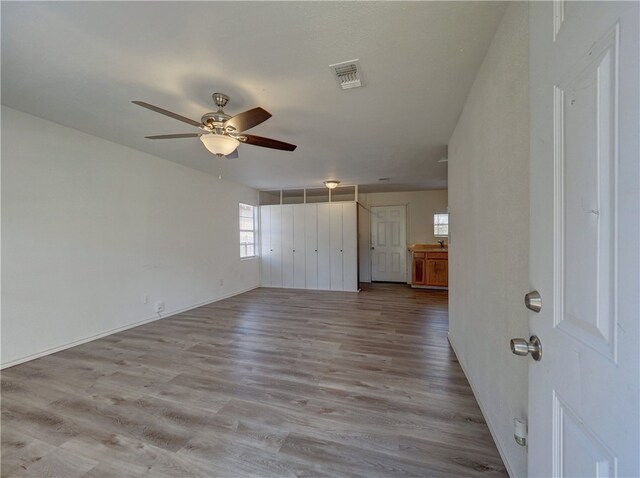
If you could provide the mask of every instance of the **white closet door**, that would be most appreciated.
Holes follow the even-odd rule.
[[[330,290],[331,276],[330,260],[331,256],[330,252],[331,248],[330,239],[330,204],[326,203],[317,204],[317,228],[318,254],[317,252],[318,259],[317,263],[318,271],[318,289]]]
[[[343,272],[344,290],[351,291],[357,291],[358,287],[358,272],[357,249],[357,203],[344,203],[342,211],[342,221],[343,229],[342,234],[343,242],[342,246],[343,252]]]
[[[343,273],[343,243],[342,239],[343,229],[342,219],[343,205],[340,203],[330,204],[330,286],[331,290],[344,290]]]
[[[270,236],[271,232],[270,223],[270,210],[269,206],[260,206],[260,244],[261,266],[261,285],[267,287],[271,286],[271,251],[270,253],[271,245]]]
[[[298,288],[305,288],[306,282],[305,259],[306,261],[305,248],[305,204],[297,204],[293,206],[293,287]]]
[[[282,248],[282,286],[286,288],[292,288],[294,284],[294,226],[293,205],[281,205],[282,219],[281,226]]]
[[[306,271],[305,275],[306,289],[318,289],[318,225],[317,208],[316,204],[305,204],[305,227],[305,267]]]
[[[282,219],[282,211],[280,205],[272,205],[274,206],[269,206],[271,210],[270,246],[271,260],[271,281],[270,283],[272,287],[282,287],[282,233],[281,229]]]

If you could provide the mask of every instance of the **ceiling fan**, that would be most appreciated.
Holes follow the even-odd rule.
[[[132,103],[183,122],[200,129],[202,132],[192,133],[186,133],[146,136],[147,139],[154,139],[199,138],[208,150],[219,157],[225,156],[230,159],[237,158],[238,154],[236,149],[240,143],[244,143],[267,148],[289,151],[294,151],[297,146],[292,144],[272,139],[243,133],[248,129],[252,128],[269,119],[272,115],[264,109],[257,107],[233,116],[224,113],[223,109],[230,99],[227,95],[215,92],[212,96],[215,103],[218,107],[218,111],[205,113],[199,122],[142,101],[132,101]]]

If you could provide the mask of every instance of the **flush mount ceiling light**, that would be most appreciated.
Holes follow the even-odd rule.
[[[329,189],[335,189],[340,183],[340,181],[336,180],[326,180],[328,181],[324,181],[324,185]]]
[[[239,144],[239,140],[226,135],[210,133],[200,136],[200,139],[206,148],[212,153],[220,157],[228,155],[235,151]]]

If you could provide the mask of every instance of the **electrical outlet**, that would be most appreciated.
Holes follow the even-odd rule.
[[[156,302],[155,307],[155,312],[158,313],[164,312],[165,308],[165,303],[162,301],[158,301],[160,302]]]
[[[150,302],[150,298],[148,294],[147,294],[143,296],[143,303],[145,304],[149,304]]]
[[[220,279],[220,286],[223,286],[224,284],[224,279]]]

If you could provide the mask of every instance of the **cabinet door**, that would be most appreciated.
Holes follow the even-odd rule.
[[[316,204],[305,204],[305,222],[304,226],[305,230],[305,281],[307,289],[318,289],[318,239],[317,208]]]
[[[343,205],[340,203],[330,204],[330,286],[331,290],[344,290],[343,273],[343,226],[342,222],[343,216]]]
[[[317,241],[318,251],[317,255],[318,259],[317,263],[318,271],[318,288],[327,290],[330,289],[331,273],[330,260],[331,256],[330,231],[330,204],[317,204]]]
[[[294,239],[294,228],[293,205],[281,205],[281,235],[282,257],[281,261],[282,267],[282,286],[286,288],[292,288],[294,284],[294,255],[293,251],[294,247],[293,243]]]
[[[448,287],[448,260],[437,259],[433,260],[429,259],[427,262],[427,285],[433,286]]]
[[[342,262],[343,266],[343,289],[350,291],[357,291],[358,287],[358,265],[357,242],[357,204],[345,202],[342,206],[342,242],[343,258]]]
[[[274,206],[269,206],[271,210],[270,213],[270,246],[271,262],[270,260],[271,278],[270,285],[273,287],[282,287],[282,238],[281,234],[282,214],[281,205],[272,205]]]
[[[271,286],[271,256],[270,249],[271,245],[270,238],[270,210],[269,206],[260,206],[260,246],[261,268],[261,285],[267,287]]]
[[[417,252],[413,254],[412,265],[412,284],[417,285],[425,285],[426,281],[426,267],[425,252]]]
[[[305,204],[298,204],[293,206],[293,287],[298,288],[305,288],[306,282],[306,273],[305,262],[306,258],[305,249],[306,249],[305,244],[306,239],[305,234]]]

